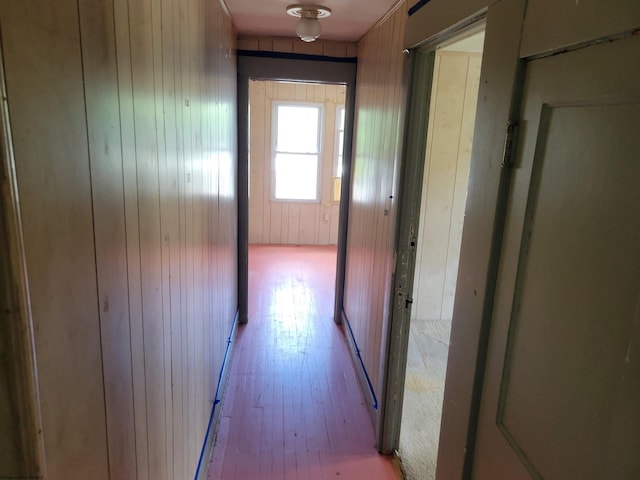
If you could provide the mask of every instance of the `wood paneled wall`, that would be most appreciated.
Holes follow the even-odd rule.
[[[313,244],[318,245],[337,244],[339,209],[339,203],[332,201],[334,166],[336,150],[336,114],[338,106],[345,103],[346,86],[340,85],[332,85],[259,81],[250,81],[249,86],[250,110],[250,178],[249,213],[249,242],[269,244]],[[309,102],[323,105],[322,122],[321,183],[319,202],[293,202],[272,200],[272,112],[273,102],[278,100]]]
[[[455,293],[469,172],[481,61],[481,54],[443,51],[438,51],[435,58],[434,77],[430,105],[430,114],[422,192],[414,284],[411,318],[424,320],[439,319],[451,320]]]
[[[354,42],[347,42],[327,40],[321,38],[313,42],[305,42],[296,37],[247,36],[241,35],[238,39],[238,50],[261,51],[315,55],[343,58],[357,57],[357,44]]]
[[[46,468],[49,479],[186,479],[194,477],[207,426],[226,346],[236,310],[236,108],[235,37],[231,21],[219,2],[200,0],[29,0],[0,2],[0,21],[20,204],[35,337]]]
[[[389,310],[389,297],[394,245],[393,238],[397,205],[395,192],[402,137],[401,126],[404,113],[402,80],[403,64],[402,47],[407,14],[407,3],[402,1],[384,21],[369,31],[358,44],[358,68],[352,179],[348,232],[344,309],[350,323],[363,360],[377,395],[382,391],[385,336]]]

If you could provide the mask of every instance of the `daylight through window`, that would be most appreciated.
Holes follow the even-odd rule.
[[[293,200],[318,201],[318,186],[320,151],[321,107],[307,104],[275,104],[274,167],[274,198],[278,200]]]

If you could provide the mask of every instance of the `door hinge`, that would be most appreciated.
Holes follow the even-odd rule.
[[[514,164],[515,146],[516,148],[518,134],[519,130],[519,124],[516,122],[507,122],[507,130],[505,138],[503,153],[502,166],[504,168],[513,166]]]

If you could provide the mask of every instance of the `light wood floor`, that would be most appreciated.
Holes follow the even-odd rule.
[[[396,480],[401,478],[389,457],[379,455],[374,447],[374,433],[351,361],[343,330],[332,321],[336,251],[335,247],[259,246],[250,246],[249,263],[249,323],[239,328],[237,342],[231,365],[230,380],[222,408],[219,431],[209,468],[209,480],[262,480],[301,479]]]

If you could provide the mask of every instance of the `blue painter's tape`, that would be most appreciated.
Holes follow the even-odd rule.
[[[355,347],[356,352],[355,352],[359,360],[362,370],[364,373],[373,402],[372,407],[373,405],[374,410],[378,410],[378,403],[376,395],[374,389],[363,360],[356,340],[354,335],[348,318],[346,314],[343,309],[343,315],[347,325],[349,334],[353,343]]]
[[[219,397],[221,386],[231,344],[232,345],[234,333],[238,323],[238,311],[236,313],[233,324],[227,341],[227,345],[222,365],[220,370],[218,382],[211,412],[203,444],[194,478],[194,480],[197,480],[199,473],[201,469],[207,444],[211,430],[216,406],[222,401]]]

